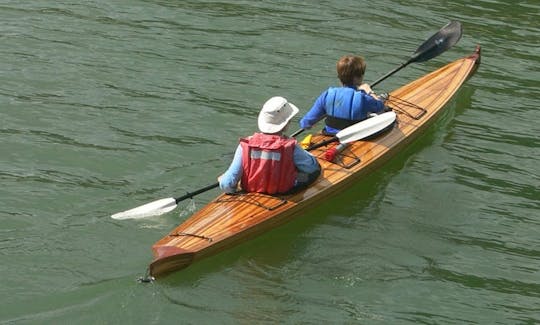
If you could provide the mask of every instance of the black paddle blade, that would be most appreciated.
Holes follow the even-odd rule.
[[[371,84],[371,87],[373,87],[411,63],[416,62],[423,62],[431,59],[439,55],[450,48],[458,42],[462,34],[462,27],[460,22],[456,21],[451,21],[418,47],[409,60],[403,63],[399,66]]]
[[[456,21],[451,21],[421,45],[418,48],[407,63],[418,62],[424,62],[439,55],[450,48],[458,42],[462,35],[462,26],[460,22]]]

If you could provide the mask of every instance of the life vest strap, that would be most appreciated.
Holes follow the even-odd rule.
[[[325,120],[326,125],[335,129],[342,130],[361,121],[362,120],[352,120],[334,117],[332,116],[327,116]]]

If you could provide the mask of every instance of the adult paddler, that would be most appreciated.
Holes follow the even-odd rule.
[[[294,138],[289,138],[284,134],[290,121],[299,111],[297,107],[282,97],[271,97],[263,106],[258,117],[258,127],[260,131],[255,133],[251,136],[241,139],[236,151],[232,162],[227,171],[218,178],[220,188],[227,193],[232,193],[242,190],[248,192],[256,192],[270,194],[284,194],[291,193],[306,187],[320,175],[320,166],[316,158],[299,146]]]

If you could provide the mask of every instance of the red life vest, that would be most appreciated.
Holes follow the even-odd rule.
[[[282,136],[256,133],[250,137],[246,138],[240,140],[243,155],[242,160],[242,177],[241,181],[242,187],[245,191],[270,194],[283,193],[291,189],[295,183],[297,172],[294,162],[293,155],[296,143],[295,138],[287,138]]]

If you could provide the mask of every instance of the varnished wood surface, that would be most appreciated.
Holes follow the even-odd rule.
[[[228,248],[290,220],[301,213],[299,212],[342,190],[387,160],[394,154],[420,134],[435,118],[460,87],[475,71],[480,61],[480,47],[472,55],[455,61],[402,87],[391,92],[387,105],[397,113],[397,124],[392,130],[375,138],[350,144],[332,163],[324,160],[324,154],[333,144],[312,151],[321,164],[322,174],[314,184],[307,189],[291,196],[277,197],[254,193],[231,195],[220,195],[152,246],[154,259],[150,266],[150,275],[158,277],[183,268],[198,260]],[[325,139],[323,135],[314,135],[311,143],[317,143]]]

